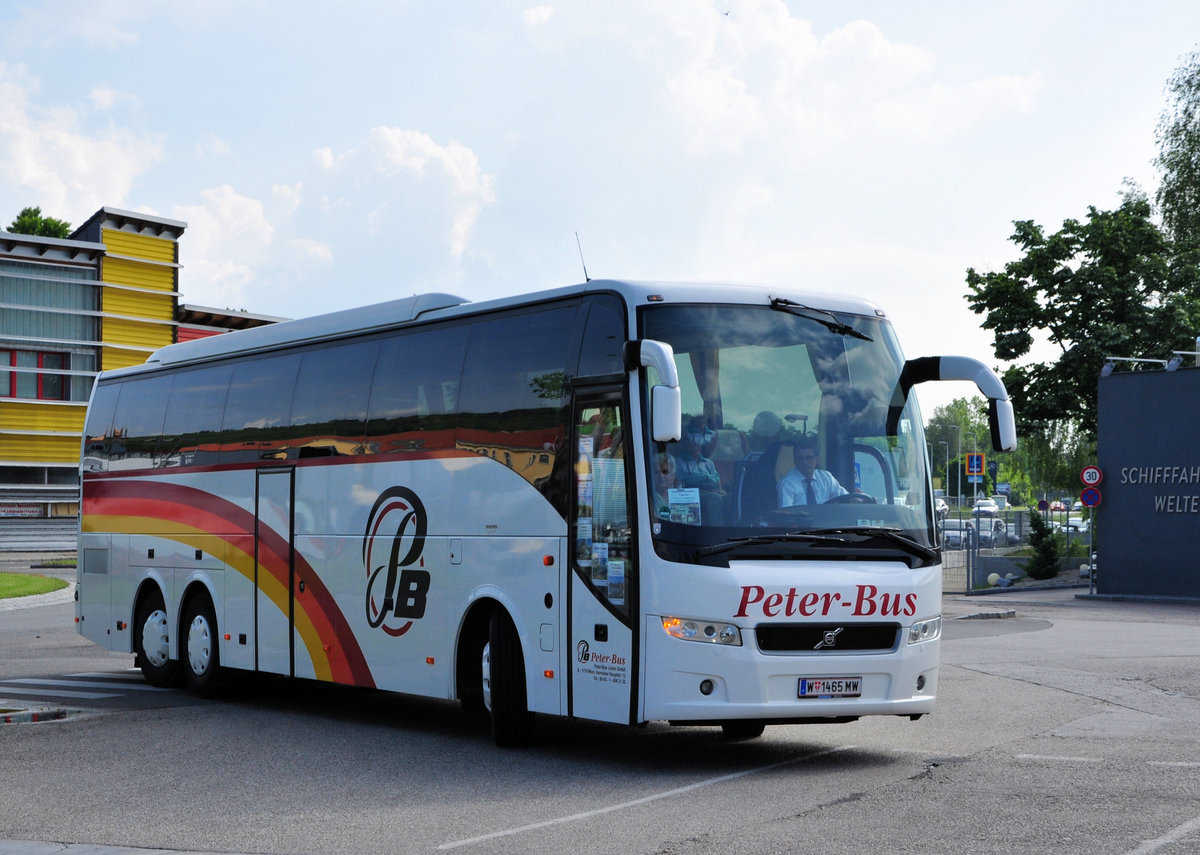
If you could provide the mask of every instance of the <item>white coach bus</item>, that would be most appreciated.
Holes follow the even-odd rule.
[[[905,361],[884,312],[865,301],[753,287],[594,281],[579,286],[476,304],[438,293],[164,347],[144,365],[104,372],[95,383],[83,439],[77,618],[80,634],[110,649],[132,653],[148,681],[213,694],[227,669],[256,671],[461,701],[465,710],[488,710],[497,744],[519,744],[531,738],[535,713],[612,722],[720,725],[730,737],[756,737],[766,724],[847,721],[866,715],[922,716],[934,708],[937,685],[941,589],[940,554],[922,422],[911,387],[929,379],[973,380],[990,400],[993,443],[1000,450],[1016,446],[1012,409],[1001,381],[983,363],[957,356]],[[808,471],[821,489],[791,488]]]

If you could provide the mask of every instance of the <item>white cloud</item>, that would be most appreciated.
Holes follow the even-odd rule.
[[[232,153],[232,148],[228,142],[219,136],[210,133],[208,136],[196,143],[195,150],[196,155],[201,158],[212,157],[222,158],[227,157]]]
[[[179,206],[173,210],[172,217],[186,222],[186,296],[192,295],[188,301],[238,309],[247,307],[248,286],[260,282],[263,269],[272,266],[271,254],[275,230],[268,221],[262,201],[238,194],[231,186],[223,185],[202,191],[200,204]]]
[[[744,0],[731,16],[680,15],[677,9],[660,9],[672,42],[664,53],[665,92],[687,130],[687,150],[696,155],[767,149],[787,161],[803,160],[833,151],[864,136],[883,137],[905,145],[963,133],[989,121],[1029,109],[1037,78],[1008,75],[945,85],[936,79],[935,56],[928,50],[888,39],[878,25],[862,20],[852,21],[819,38],[808,21],[793,16],[781,0]]]
[[[50,109],[33,104],[38,85],[23,68],[0,65],[0,176],[18,209],[28,204],[40,206],[46,214],[78,222],[103,205],[118,206],[126,204],[134,182],[162,158],[163,144],[159,135],[142,135],[112,124],[89,128],[90,112],[86,107],[59,106]],[[100,98],[101,107],[116,100],[116,93]]]
[[[540,6],[528,8],[523,13],[523,18],[526,24],[532,26],[539,26],[545,24],[553,14],[554,10],[553,6],[547,5],[540,5]]]
[[[283,204],[285,213],[289,215],[293,214],[301,204],[303,186],[300,182],[292,185],[283,185],[277,184],[272,186],[271,190],[273,197]]]
[[[328,204],[359,210],[362,226],[374,234],[389,228],[395,216],[427,219],[431,211],[444,216],[442,238],[456,259],[468,251],[474,226],[484,207],[496,201],[494,176],[483,172],[478,156],[468,147],[452,140],[443,146],[421,131],[391,127],[378,126],[371,129],[360,147],[336,155],[329,147],[313,152],[318,166],[339,189]],[[350,202],[346,194],[352,186],[356,193],[358,202]]]

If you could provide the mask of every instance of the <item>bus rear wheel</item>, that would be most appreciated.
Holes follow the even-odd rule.
[[[219,689],[220,676],[219,645],[215,612],[209,597],[205,594],[193,597],[187,605],[183,625],[183,642],[184,676],[189,689],[199,697],[214,697]]]
[[[149,684],[159,687],[172,687],[180,684],[180,661],[170,659],[170,634],[168,618],[161,593],[156,589],[139,603],[134,624],[137,634],[135,649],[136,663]]]
[[[533,716],[528,710],[523,656],[519,637],[512,621],[504,611],[498,610],[491,618],[489,641],[484,650],[483,674],[485,703],[491,712],[493,737],[496,745],[503,747],[525,745],[531,740],[533,731]]]

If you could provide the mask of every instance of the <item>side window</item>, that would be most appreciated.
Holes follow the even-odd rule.
[[[222,421],[232,368],[228,366],[213,366],[185,372],[176,375],[164,426],[162,465],[170,467],[218,463]]]
[[[379,346],[377,342],[356,342],[347,344],[311,350],[302,354],[291,412],[292,442],[298,447],[299,457],[345,455],[361,453],[371,381]]]
[[[127,381],[122,387],[113,422],[112,439],[110,443],[110,469],[150,468],[156,464],[156,454],[162,432],[173,376],[162,375],[144,379]]]
[[[453,448],[463,359],[467,338],[467,327],[457,326],[408,333],[385,339],[381,342],[371,390],[367,427],[366,453],[391,453]]]
[[[622,301],[614,295],[599,295],[587,301],[588,315],[581,349],[578,374],[582,377],[624,373],[623,349],[626,338],[626,325]]]
[[[122,384],[109,383],[96,388],[88,410],[84,434],[82,455],[91,471],[107,470],[114,416]]]
[[[262,460],[285,459],[287,455],[287,431],[299,359],[298,353],[243,361],[234,367],[223,419],[221,462],[254,462]]]
[[[566,484],[563,478],[568,467],[563,457],[566,429],[567,379],[574,373],[579,336],[577,306],[565,306],[489,319],[473,326],[464,370],[461,412],[458,425],[457,445],[503,464],[537,487],[565,513]]]

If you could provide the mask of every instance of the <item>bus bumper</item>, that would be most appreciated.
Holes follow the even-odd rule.
[[[938,680],[939,639],[907,644],[906,632],[900,632],[896,650],[882,652],[856,653],[819,652],[763,653],[757,647],[753,629],[743,629],[741,647],[676,639],[663,632],[660,618],[649,615],[646,625],[646,654],[644,674],[654,674],[644,682],[644,721],[665,720],[677,723],[713,723],[752,719],[781,723],[844,719],[870,715],[920,716],[934,711]],[[859,680],[856,696],[801,696],[802,680],[807,690],[815,680]],[[830,683],[844,690],[847,684]]]

